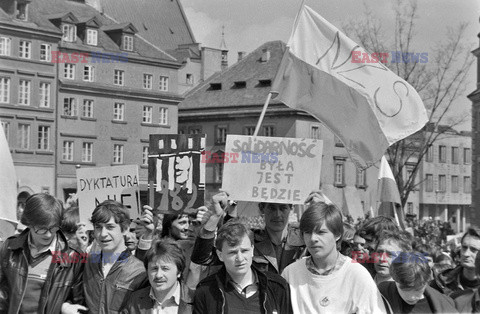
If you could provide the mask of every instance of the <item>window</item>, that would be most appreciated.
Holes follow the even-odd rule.
[[[310,134],[310,138],[315,139],[320,139],[320,127],[318,126],[311,126]]]
[[[160,91],[168,91],[168,85],[169,77],[165,76],[160,76],[159,81],[159,87]]]
[[[88,118],[93,118],[93,100],[86,99],[83,101],[82,116]]]
[[[222,182],[223,176],[223,163],[215,163],[215,182]]]
[[[357,188],[366,188],[366,171],[357,169],[356,176],[356,184]]]
[[[75,64],[68,64],[68,63],[64,65],[64,78],[73,80],[74,78],[75,80]]]
[[[87,29],[87,37],[86,44],[95,46],[97,45],[98,31],[94,29]]]
[[[30,137],[30,125],[26,124],[18,124],[17,144],[18,148],[23,149],[29,149]]]
[[[82,162],[92,162],[93,160],[93,143],[89,142],[84,142],[82,146]]]
[[[446,163],[446,146],[440,145],[439,148],[439,162],[442,163]]]
[[[41,44],[40,47],[40,61],[44,61],[49,62],[51,61],[51,45],[47,44]]]
[[[94,67],[90,65],[85,65],[84,67],[84,71],[83,80],[86,81],[90,82],[94,82]]]
[[[115,103],[114,106],[113,120],[119,121],[123,121],[124,119],[124,104],[122,103]]]
[[[215,143],[218,144],[223,144],[226,142],[227,130],[227,126],[217,126],[215,136],[216,136]]]
[[[49,150],[50,148],[49,143],[50,145],[50,140],[49,142],[50,136],[50,127],[48,126],[39,126],[38,129],[38,149],[41,150]]]
[[[431,174],[426,174],[426,178],[425,191],[428,192],[433,192],[433,175]]]
[[[0,103],[9,103],[10,89],[10,78],[0,77]]]
[[[150,106],[143,106],[143,109],[142,122],[147,123],[152,123],[153,108]]]
[[[64,116],[75,116],[77,115],[77,111],[75,98],[71,97],[69,98],[64,98],[63,113]]]
[[[21,80],[20,79],[19,84],[18,103],[24,105],[30,105],[30,92],[31,82],[26,80]]]
[[[0,55],[6,56],[10,56],[11,52],[11,39],[7,37],[0,37]]]
[[[134,48],[133,41],[133,36],[125,35],[123,38],[123,49],[127,51],[133,51],[133,46]]]
[[[152,87],[153,75],[149,74],[144,74],[143,77],[143,88],[146,89],[152,89]]]
[[[119,144],[114,144],[113,157],[113,163],[116,164],[123,164],[123,158],[124,150],[124,146]]]
[[[149,150],[148,146],[144,146],[142,152],[142,164],[144,165],[148,165],[148,152],[149,154],[148,148]]]
[[[22,40],[20,40],[19,45],[19,56],[20,58],[29,59],[31,58],[31,42]]]
[[[439,182],[437,183],[439,184],[438,189],[439,192],[446,192],[446,175],[439,175],[438,178]]]
[[[464,194],[465,193],[471,193],[471,181],[469,176],[465,176],[463,179]]]
[[[47,108],[50,107],[50,83],[41,82],[39,90],[40,90],[40,100],[39,107],[43,108]]]
[[[452,147],[451,149],[452,157],[451,155],[452,160],[452,164],[458,164],[459,162],[459,148],[457,147]]]
[[[345,164],[343,160],[335,160],[334,171],[335,169],[334,178],[334,185],[338,187],[342,187],[346,184],[344,182]]]
[[[458,176],[451,176],[451,192],[454,193],[458,193],[459,191],[459,183]]]
[[[407,213],[409,214],[413,214],[413,202],[408,202],[407,205]]]
[[[464,164],[470,164],[471,162],[471,149],[469,148],[464,148],[463,160]]]
[[[10,123],[5,121],[1,121],[1,125],[3,129],[7,142],[8,143],[9,143],[10,131]]]
[[[338,147],[344,147],[344,145],[342,141],[335,135],[334,134],[334,138],[335,146]]]
[[[248,127],[244,127],[244,135],[248,135],[251,136],[253,135],[255,131],[255,127],[253,126],[246,126]]]
[[[67,24],[63,24],[62,27],[63,36],[62,40],[64,41],[71,42],[75,42],[76,40],[76,27],[75,25]]]
[[[160,108],[160,111],[159,124],[164,125],[168,125],[168,108],[164,107]]]
[[[124,71],[120,70],[114,70],[114,84],[116,85],[123,86],[124,84]]]
[[[22,20],[26,20],[27,18],[27,5],[29,4],[25,3],[17,2],[16,17],[18,19]]]
[[[193,74],[187,73],[186,76],[186,84],[191,85],[195,84],[194,83],[194,78]]]
[[[64,141],[63,144],[63,148],[62,159],[66,161],[73,161],[73,146],[74,142],[72,141]]]
[[[426,158],[426,162],[433,162],[433,154],[434,148],[433,146],[429,146],[427,149]]]
[[[275,136],[275,127],[273,126],[265,126],[261,129],[263,129],[263,135],[268,137],[272,137]]]

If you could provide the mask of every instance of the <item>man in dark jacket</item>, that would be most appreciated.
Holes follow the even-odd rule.
[[[452,269],[448,269],[438,274],[436,272],[434,278],[431,284],[432,287],[445,294],[448,295],[464,290],[472,289],[476,289],[480,287],[480,277],[475,272],[475,259],[480,248],[480,233],[476,230],[470,227],[465,234],[461,237],[460,265]]]
[[[265,223],[265,230],[255,230],[253,239],[254,249],[254,253],[253,264],[262,271],[268,271],[280,274],[284,268],[304,255],[306,251],[300,236],[294,233],[294,229],[288,229],[288,218],[293,205],[288,204],[270,203],[260,203],[259,208],[264,217]],[[228,196],[225,192],[221,192],[213,197],[214,214],[209,219],[201,231],[199,236],[196,240],[192,255],[192,262],[203,265],[213,265],[219,263],[214,249],[214,240],[215,232],[218,220],[223,217],[223,212],[228,203]],[[227,212],[225,221],[236,217],[235,211]]]
[[[148,281],[145,269],[143,263],[138,259],[132,255],[125,245],[124,236],[128,230],[130,223],[129,211],[125,206],[118,202],[111,200],[106,200],[97,206],[93,212],[91,220],[94,227],[94,236],[101,250],[100,252],[90,252],[89,258],[85,268],[84,281],[84,290],[87,307],[89,308],[90,313],[118,313],[125,307],[126,303],[133,292],[148,285]]]
[[[0,313],[66,313],[75,313],[79,310],[87,310],[83,305],[84,299],[81,283],[84,265],[80,253],[69,247],[66,238],[59,229],[62,218],[62,204],[51,195],[40,193],[31,196],[27,199],[21,222],[28,227],[20,235],[12,236],[5,241],[0,248]]]
[[[394,281],[387,281],[380,283],[378,287],[380,292],[388,302],[385,307],[395,313],[456,313],[454,301],[449,297],[430,287],[428,284],[431,275],[431,271],[426,258],[421,253],[408,253],[402,252],[399,257],[393,260],[390,269],[390,273]]]
[[[289,289],[287,282],[277,274],[260,271],[252,265],[253,253],[253,233],[243,224],[232,219],[219,229],[216,241],[217,255],[224,265],[219,272],[206,278],[200,282],[195,293],[193,308],[193,313],[203,314],[214,313],[292,313]]]

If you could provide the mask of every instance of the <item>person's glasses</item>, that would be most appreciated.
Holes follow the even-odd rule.
[[[56,233],[60,228],[57,226],[53,226],[55,227],[47,228],[42,228],[38,229],[35,227],[33,227],[33,229],[36,234],[43,235],[47,233],[49,230],[51,234],[52,234]]]

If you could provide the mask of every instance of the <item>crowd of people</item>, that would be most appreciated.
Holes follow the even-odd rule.
[[[87,223],[79,221],[78,206],[70,203],[67,209],[57,198],[47,194],[34,194],[27,199],[20,221],[27,228],[0,244],[0,313],[301,313],[480,313],[480,233],[472,227],[462,235],[459,248],[444,246],[422,236],[419,227],[402,230],[392,218],[380,216],[369,218],[355,225],[349,224],[339,208],[317,191],[311,193],[305,203],[305,209],[298,223],[289,223],[292,204],[260,203],[259,208],[265,228],[252,230],[237,217],[235,204],[225,191],[215,195],[208,208],[204,206],[192,213],[161,214],[146,205],[139,219],[132,220],[128,209],[116,201],[106,200],[93,210],[90,220],[93,230],[88,230]]]

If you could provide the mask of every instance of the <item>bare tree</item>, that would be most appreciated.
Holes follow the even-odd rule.
[[[407,202],[410,192],[423,182],[423,179],[416,180],[423,159],[432,145],[440,138],[450,136],[456,127],[470,117],[470,113],[453,114],[455,102],[464,92],[468,73],[474,60],[466,41],[466,32],[467,24],[462,24],[455,28],[449,28],[445,40],[433,47],[426,63],[412,62],[408,54],[415,45],[416,34],[417,6],[416,1],[399,1],[393,9],[395,13],[395,26],[393,42],[389,43],[383,31],[381,22],[373,16],[372,12],[366,7],[364,19],[351,22],[343,27],[345,32],[371,53],[382,53],[388,51],[402,52],[402,62],[388,63],[387,66],[398,75],[410,83],[417,91],[423,100],[429,114],[429,122],[425,128],[413,135],[390,146],[387,152],[390,165],[397,182],[403,208]]]

